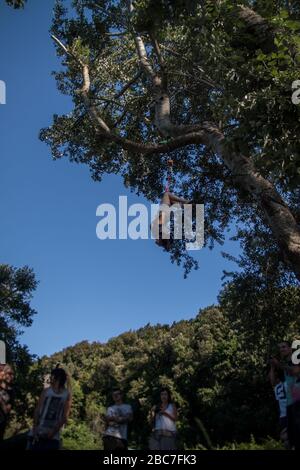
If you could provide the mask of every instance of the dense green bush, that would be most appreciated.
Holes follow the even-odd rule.
[[[251,438],[250,442],[244,443],[233,443],[229,444],[229,443],[218,449],[221,450],[284,450],[284,448],[280,442],[274,439],[269,437],[265,439],[260,442],[256,442],[255,438],[252,435]]]
[[[94,450],[102,448],[100,439],[89,428],[86,423],[78,423],[71,421],[68,425],[63,431],[62,435],[63,445],[63,450]]]

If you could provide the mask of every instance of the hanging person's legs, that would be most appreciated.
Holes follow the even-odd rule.
[[[166,215],[164,211],[164,206],[166,206],[170,207],[174,204],[178,203],[183,204],[188,204],[192,201],[189,201],[183,198],[177,196],[167,191],[168,192],[165,192],[162,198],[160,203],[159,220],[159,224],[163,226],[164,226],[166,219]]]
[[[164,208],[165,206],[170,207],[172,204],[171,193],[167,192],[165,192],[161,200],[160,205],[158,219],[158,229],[159,231],[158,238],[156,238],[156,243],[160,246],[161,246],[168,251],[169,251],[171,246],[170,237],[169,231],[167,226],[166,225],[166,219],[167,221],[166,214]]]
[[[192,202],[190,201],[185,199],[177,196],[174,194],[169,192],[167,193],[170,204],[168,205],[171,205],[175,203],[185,204],[189,204]]]
[[[153,221],[151,225],[151,230],[154,237],[156,241],[156,244],[163,246],[163,245],[165,241],[163,235],[163,229],[165,221],[165,214],[163,210],[164,205],[169,207],[171,204],[169,195],[170,193],[169,192],[165,192],[160,202],[158,214]]]
[[[182,204],[187,204],[191,202],[183,198],[179,197],[168,191],[163,194],[163,196],[160,203],[159,214],[154,220],[151,226],[151,229],[154,236],[158,245],[161,246],[169,252],[171,245],[169,230],[166,225],[166,221],[167,219],[166,214],[164,210],[164,206],[170,207],[173,204],[179,203]]]
[[[191,201],[187,200],[172,193],[168,191],[169,192],[165,192],[162,199],[161,204],[165,204],[169,207],[170,207],[174,204],[178,204],[182,205],[191,203]],[[162,214],[161,220],[162,218],[162,228],[161,230],[162,234],[161,238],[163,239],[163,245],[166,250],[169,251],[171,247],[171,242],[170,237],[169,230],[166,226],[166,221],[169,220],[169,213],[167,218],[165,213],[162,208],[161,214]]]

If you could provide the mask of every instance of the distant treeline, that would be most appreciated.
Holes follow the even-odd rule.
[[[158,401],[158,390],[161,385],[169,386],[179,409],[178,426],[182,445],[189,448],[212,446],[221,446],[229,442],[248,442],[253,435],[256,441],[264,440],[269,436],[277,438],[277,404],[268,380],[268,361],[271,354],[276,354],[278,342],[283,339],[293,339],[299,337],[300,325],[299,311],[300,291],[297,287],[274,288],[268,287],[257,290],[252,283],[243,285],[243,280],[228,284],[219,296],[219,305],[209,307],[200,311],[196,318],[167,325],[146,326],[136,331],[129,331],[103,344],[84,341],[51,356],[35,360],[28,374],[27,406],[20,404],[19,413],[11,427],[29,425],[36,398],[43,384],[43,377],[59,361],[71,375],[74,396],[71,422],[65,433],[65,439],[75,445],[93,448],[101,446],[101,433],[103,424],[99,416],[111,402],[111,391],[114,386],[121,386],[129,403],[133,406],[135,417],[130,430],[130,446],[140,448],[146,445],[150,430],[148,416],[151,406]]]

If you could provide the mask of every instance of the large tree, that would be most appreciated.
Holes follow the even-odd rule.
[[[188,198],[205,204],[206,243],[223,242],[225,229],[234,222],[251,229],[254,235],[258,218],[266,229],[267,239],[275,247],[278,262],[300,279],[299,175],[299,159],[300,107],[291,103],[292,83],[299,78],[299,20],[300,8],[298,2],[260,0],[256,1],[178,1],[156,0],[119,1],[73,0],[73,11],[64,7],[64,1],[58,0],[52,30],[58,55],[62,57],[64,69],[56,74],[59,89],[73,98],[74,108],[68,115],[54,116],[53,125],[41,132],[41,138],[51,145],[54,159],[67,156],[73,161],[89,164],[94,179],[101,180],[103,173],[118,173],[123,176],[125,184],[154,201],[162,194],[169,156],[174,160],[174,189]],[[194,263],[186,253],[184,242],[177,241],[172,244],[171,257],[179,262],[183,260],[187,272]]]
[[[33,375],[28,375],[29,369],[33,362],[34,358],[29,352],[27,346],[20,344],[19,337],[23,328],[31,325],[36,312],[31,305],[31,301],[33,293],[37,286],[37,283],[34,272],[26,266],[21,268],[16,268],[4,264],[0,264],[0,340],[5,341],[7,355],[6,360],[14,366],[16,377],[16,400],[12,416],[14,423],[18,416],[18,424],[11,426],[15,432],[22,428],[25,408],[29,413],[33,411],[30,407],[30,399],[28,402],[28,392],[32,389]]]

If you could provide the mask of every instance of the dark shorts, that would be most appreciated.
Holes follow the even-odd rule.
[[[28,449],[28,450],[39,451],[44,451],[59,450],[60,448],[60,441],[56,439],[50,439],[40,438],[36,441],[33,442],[33,438],[29,438]]]
[[[284,429],[287,429],[287,417],[281,417],[279,420],[279,429],[281,433]]]
[[[103,436],[103,441],[104,451],[108,451],[127,450],[127,444],[128,446],[127,440],[122,439],[111,436]]]
[[[148,446],[150,451],[151,450],[163,450],[161,451],[177,450],[177,437],[176,433],[171,432],[163,433],[159,431],[153,431],[149,439]]]
[[[6,422],[1,422],[0,425],[0,441],[2,441],[3,440],[6,427]]]

